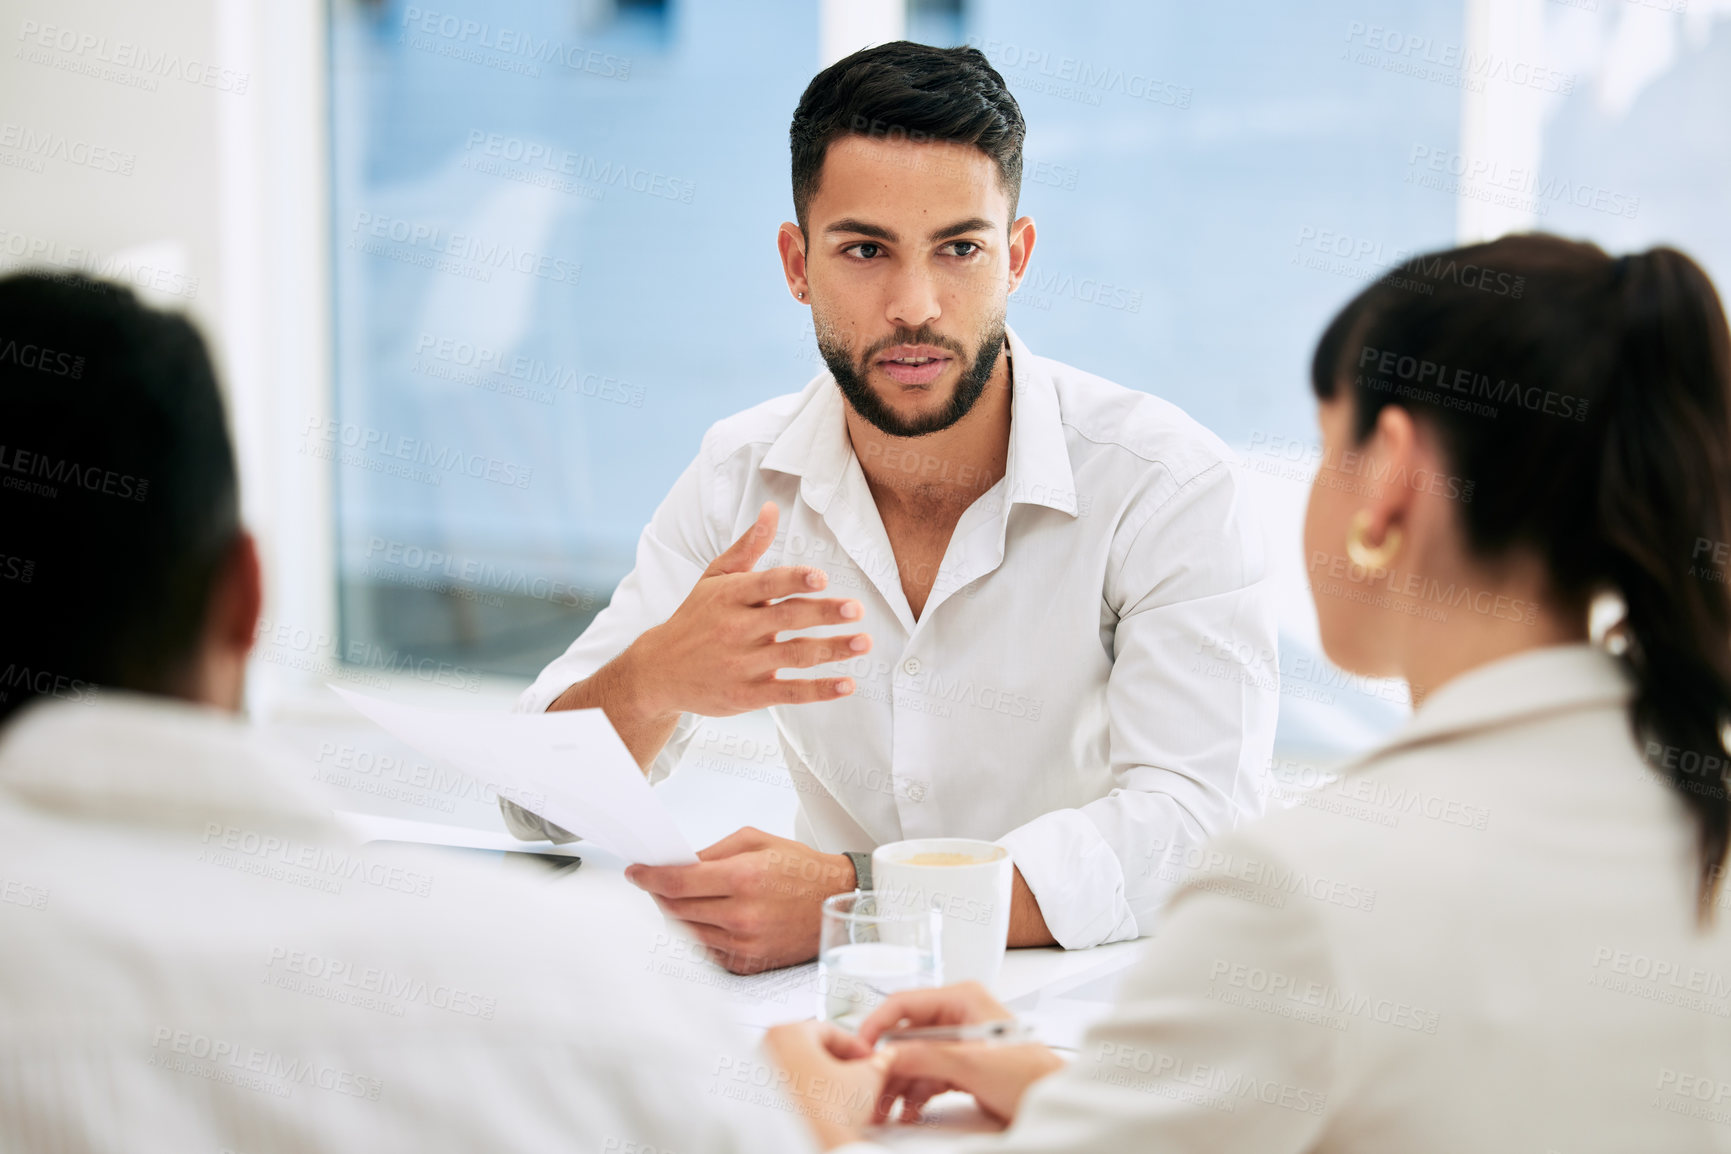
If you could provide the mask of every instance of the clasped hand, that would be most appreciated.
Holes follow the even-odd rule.
[[[925,1042],[904,1040],[873,1051],[881,1035],[893,1028],[973,1024],[1010,1018],[1010,1012],[976,981],[933,989],[909,991],[891,996],[864,1021],[855,1035],[827,1023],[809,1021],[770,1029],[765,1044],[786,1073],[788,1092],[797,1098],[802,1088],[820,1085],[847,1087],[846,1100],[857,1105],[851,1118],[838,1117],[832,1109],[807,1115],[826,1149],[857,1140],[863,1125],[885,1122],[900,1100],[902,1121],[917,1121],[925,1104],[936,1095],[954,1089],[972,1094],[984,1112],[1003,1123],[1013,1119],[1023,1094],[1035,1082],[1063,1066],[1061,1058],[1042,1044],[989,1045],[981,1042]]]

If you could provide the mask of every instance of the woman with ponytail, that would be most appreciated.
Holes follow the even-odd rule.
[[[1321,336],[1311,367],[1324,448],[1304,527],[1305,561],[1327,655],[1351,673],[1406,678],[1419,705],[1408,726],[1294,806],[1215,840],[1168,905],[1160,933],[1121,990],[1119,1004],[1066,1064],[1040,1046],[898,1043],[883,1093],[916,1104],[943,1088],[965,1089],[1012,1127],[979,1151],[1168,1150],[1384,1152],[1731,1151],[1731,902],[1723,881],[1731,818],[1731,335],[1712,283],[1691,259],[1668,247],[1613,259],[1592,245],[1527,234],[1419,258],[1350,301]],[[836,1076],[893,1024],[960,1024],[1009,1015],[979,987],[961,986],[896,995],[850,1040],[799,1027],[771,1033],[772,1044],[796,1077]]]
[[[1307,519],[1306,544],[1324,641],[1337,662],[1356,670],[1406,676],[1415,687],[1435,686],[1493,657],[1586,637],[1588,607],[1600,598],[1619,618],[1603,639],[1632,689],[1627,716],[1633,743],[1647,766],[1672,786],[1695,834],[1698,917],[1711,921],[1731,823],[1723,734],[1731,713],[1731,442],[1731,359],[1725,315],[1709,279],[1690,258],[1668,247],[1612,260],[1594,246],[1530,234],[1424,259],[1509,271],[1525,280],[1521,302],[1459,289],[1419,298],[1379,284],[1339,314],[1320,341],[1311,373],[1329,452],[1446,468],[1472,486],[1472,501],[1427,508],[1397,490],[1365,501],[1320,476]],[[1406,522],[1418,518],[1429,533],[1406,549],[1409,555],[1437,542],[1450,556],[1438,565],[1509,580],[1539,617],[1527,631],[1467,619],[1468,628],[1420,615],[1398,625],[1355,609],[1349,599],[1357,583],[1318,588],[1317,574],[1335,541],[1371,557],[1373,570],[1401,564]],[[1440,367],[1459,371],[1411,390],[1397,387],[1410,356]],[[1588,654],[1567,652],[1558,656],[1609,667]]]

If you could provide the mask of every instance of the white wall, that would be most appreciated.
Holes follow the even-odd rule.
[[[0,268],[48,264],[106,274],[133,285],[154,305],[188,312],[211,341],[227,391],[240,461],[244,515],[261,540],[267,564],[267,617],[316,637],[334,638],[328,465],[296,453],[305,424],[329,413],[324,36],[324,6],[314,0],[189,0],[144,4],[123,0],[0,0]],[[313,674],[280,662],[257,663],[252,704],[267,715],[304,696]]]

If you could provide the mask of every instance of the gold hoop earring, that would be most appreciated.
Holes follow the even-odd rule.
[[[1386,530],[1382,543],[1374,548],[1367,543],[1364,536],[1369,526],[1371,515],[1369,509],[1360,509],[1354,516],[1347,535],[1346,548],[1347,555],[1353,564],[1365,570],[1384,570],[1399,552],[1402,545],[1402,533],[1397,527],[1391,526]]]

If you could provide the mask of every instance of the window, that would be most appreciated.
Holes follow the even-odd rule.
[[[713,419],[806,380],[815,370],[798,355],[799,315],[785,301],[769,243],[787,202],[786,120],[816,61],[817,15],[809,5],[675,5],[664,0],[366,5],[338,0],[332,26],[336,418],[311,436],[335,461],[341,655],[364,666],[438,660],[467,670],[529,674],[576,636],[630,566],[637,534]]]
[[[1731,3],[1623,0],[1176,4],[1143,0],[908,0],[904,8],[827,0],[528,0],[415,5],[337,0],[333,20],[337,420],[319,433],[336,462],[342,654],[363,664],[403,653],[524,676],[569,644],[630,565],[636,536],[712,421],[805,383],[820,367],[805,312],[787,298],[773,248],[775,226],[791,214],[785,129],[800,92],[819,65],[826,19],[982,49],[1017,94],[1030,125],[1021,206],[1041,224],[1032,274],[1009,304],[1010,322],[1036,350],[1175,401],[1239,449],[1265,511],[1283,607],[1281,750],[1333,754],[1386,732],[1405,714],[1405,689],[1345,677],[1321,660],[1297,536],[1317,450],[1306,374],[1312,343],[1333,311],[1367,282],[1416,252],[1519,227],[1544,227],[1623,248],[1674,239],[1721,273],[1731,268],[1731,232],[1718,202],[1731,154],[1713,113],[1731,104]]]

